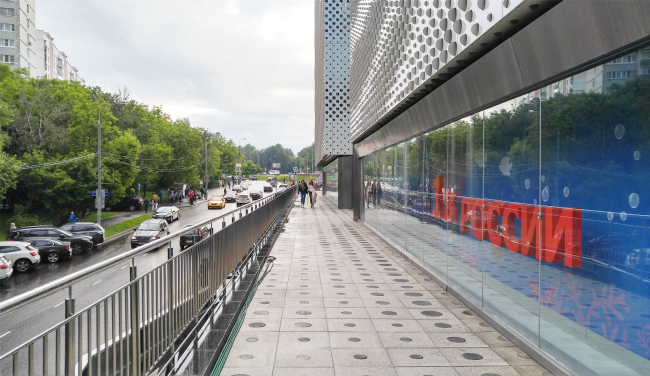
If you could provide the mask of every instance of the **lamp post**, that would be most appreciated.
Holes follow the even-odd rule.
[[[101,159],[102,154],[101,147],[101,112],[104,108],[112,106],[110,104],[106,104],[99,109],[98,114],[97,130],[98,136],[98,172],[96,197],[97,213],[97,224],[101,226],[102,201],[104,198],[104,194],[102,190],[102,182]]]
[[[242,164],[241,155],[241,141],[248,140],[245,138],[241,138],[243,139],[240,139],[238,143],[240,164]],[[243,175],[241,170],[240,169],[240,174],[238,174],[238,178],[241,173]]]

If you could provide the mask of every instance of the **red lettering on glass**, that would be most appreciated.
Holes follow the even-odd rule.
[[[538,218],[538,208],[534,206],[521,205],[521,227],[522,225],[521,234],[520,251],[523,255],[530,256],[534,255],[539,258],[537,254],[538,242],[541,235],[541,224]]]
[[[515,224],[515,219],[521,219],[520,213],[521,211],[521,204],[511,203],[504,207],[502,214],[503,240],[507,249],[513,252],[520,252],[520,245],[521,239],[517,238],[516,239],[514,226]]]
[[[450,222],[456,222],[458,219],[458,212],[457,197],[456,193],[450,190],[446,190],[444,195],[445,197],[445,221]]]
[[[582,237],[581,230],[582,214],[580,209],[565,208],[545,207],[544,214],[543,259],[548,262],[558,263],[562,261],[562,256],[564,256],[564,265],[568,267],[581,267],[581,241]]]
[[[463,197],[461,201],[461,208],[460,231],[462,233],[470,233],[469,226],[472,217],[470,214],[472,209],[473,199],[468,197]]]
[[[498,201],[494,201],[488,205],[487,210],[487,229],[490,242],[494,245],[500,247],[504,245],[504,240],[499,230],[499,218],[502,214],[505,206],[506,206],[504,202]]]
[[[487,209],[488,203],[486,200],[482,200],[478,199],[473,201],[472,208],[472,220],[473,232],[477,240],[488,240],[487,229]]]

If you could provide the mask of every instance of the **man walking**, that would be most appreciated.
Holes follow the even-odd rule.
[[[148,207],[150,203],[145,197],[145,199],[143,203],[145,211],[145,213],[148,213]]]

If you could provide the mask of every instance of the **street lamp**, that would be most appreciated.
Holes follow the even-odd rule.
[[[240,165],[242,164],[241,155],[241,141],[248,140],[245,138],[243,138],[239,140],[238,145],[239,151],[238,149],[240,160]],[[240,166],[240,173],[242,172]],[[239,178],[239,173],[238,176]]]
[[[101,156],[102,155],[101,148],[101,111],[105,108],[110,106],[113,104],[106,104],[99,109],[98,114],[98,121],[97,125],[98,135],[98,179],[96,195],[97,215],[97,224],[101,226],[101,221],[102,203],[104,192],[103,194],[102,187]]]

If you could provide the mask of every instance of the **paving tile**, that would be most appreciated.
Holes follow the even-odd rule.
[[[522,350],[516,347],[501,347],[499,348],[494,348],[494,351],[497,353],[506,361],[511,365],[524,365],[535,366],[539,364]]]
[[[429,347],[423,347],[419,348],[387,348],[386,350],[394,367],[447,367],[451,366],[450,362],[443,355],[440,350]]]
[[[455,367],[456,371],[461,375],[474,376],[496,375],[503,376],[521,376],[519,372],[515,368],[508,366],[486,366],[484,367]]]
[[[387,355],[386,351],[382,348],[357,348],[353,349],[331,349],[334,362],[335,368],[346,367],[391,367],[392,365]]]
[[[506,366],[509,364],[492,349],[483,347],[484,348],[440,348],[440,350],[453,366],[471,367],[482,366]]]
[[[331,348],[330,339],[330,333],[325,331],[321,332],[299,332],[283,331],[279,333],[279,337],[275,345],[279,348]]]
[[[498,347],[512,347],[515,345],[505,337],[505,336],[498,332],[494,331],[488,332],[479,332],[475,334],[480,338],[489,346],[493,348]]]
[[[278,348],[275,359],[275,363],[278,368],[332,368],[333,366],[332,355],[329,349],[294,348]]]
[[[406,332],[379,332],[379,336],[384,347],[387,348],[422,348],[427,347],[434,348],[434,344],[427,334],[423,332],[408,333]]]
[[[229,368],[224,367],[220,375],[223,376],[235,376],[239,375],[258,376],[273,376],[273,368],[254,368],[250,367],[242,368],[235,368],[227,367]]]
[[[334,376],[335,374],[334,368],[283,368],[275,368],[273,372],[273,376]]]
[[[395,370],[397,372],[397,376],[422,376],[426,375],[445,376],[465,376],[465,374],[459,373],[452,367],[396,367]]]
[[[339,331],[349,332],[370,331],[374,332],[375,328],[372,320],[368,319],[327,319],[327,327],[330,332]]]
[[[336,376],[358,376],[362,375],[383,376],[397,376],[396,370],[391,367],[335,367]]]
[[[377,347],[380,348],[384,347],[377,333],[373,331],[368,331],[364,332],[330,332],[329,335],[331,347],[332,349],[337,348],[373,348]]]
[[[326,319],[302,318],[288,318],[282,320],[279,330],[282,331],[307,332],[318,332],[327,331],[328,329],[327,323]]]
[[[435,347],[441,348],[448,347],[489,347],[482,339],[472,332],[455,332],[451,333],[428,333],[429,338],[431,339]]]

